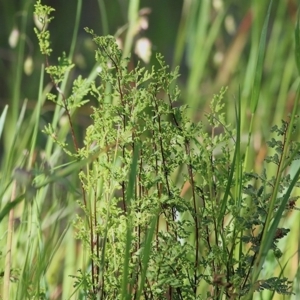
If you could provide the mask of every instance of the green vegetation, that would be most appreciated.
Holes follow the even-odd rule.
[[[80,17],[84,3],[77,1],[75,21],[67,25],[74,30],[71,36],[64,36],[71,49],[60,54],[55,62],[57,32],[51,28],[59,12],[37,0],[33,7],[31,1],[25,1],[21,16],[20,36],[16,46],[16,60],[12,65],[10,102],[2,108],[0,116],[1,161],[0,176],[0,249],[1,299],[296,299],[300,295],[298,268],[299,242],[297,201],[299,197],[300,155],[298,105],[300,94],[299,83],[300,61],[300,20],[296,16],[294,3],[252,1],[239,28],[229,27],[235,16],[236,1],[184,1],[172,61],[173,68],[166,64],[169,58],[157,53],[149,57],[149,49],[143,52],[133,51],[139,42],[150,43],[140,39],[149,14],[138,1],[130,0],[123,8],[129,21],[111,37],[108,9],[104,1],[99,1],[103,35],[96,34],[96,30],[84,27],[83,40],[78,39]],[[40,53],[25,55],[26,35],[30,14],[35,16],[35,32]],[[35,93],[36,101],[25,100],[20,107],[20,96]],[[38,73],[30,68],[34,61],[39,62]],[[12,33],[9,46],[15,47]],[[4,12],[11,12],[7,4]],[[178,65],[182,65],[182,77]],[[6,25],[12,27],[7,18]]]

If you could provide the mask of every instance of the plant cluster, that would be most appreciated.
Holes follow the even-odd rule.
[[[299,155],[299,143],[291,142],[297,118],[294,111],[288,121],[283,121],[281,127],[273,126],[272,131],[277,135],[267,144],[275,152],[265,160],[275,166],[275,174],[245,172],[241,144],[240,103],[237,104],[235,129],[227,123],[223,112],[225,87],[213,99],[206,121],[192,122],[187,116],[188,106],[179,105],[180,92],[175,82],[179,75],[178,70],[170,71],[161,55],[156,55],[158,66],[149,70],[139,65],[129,71],[127,58],[122,58],[122,53],[113,36],[98,37],[91,29],[86,29],[93,39],[97,48],[95,58],[99,65],[98,78],[94,81],[78,78],[74,81],[71,95],[66,97],[60,85],[65,75],[73,67],[64,54],[56,66],[50,66],[47,59],[46,70],[60,97],[50,94],[48,98],[63,108],[68,117],[75,151],[71,150],[65,141],[59,140],[54,130],[49,124],[44,131],[64,149],[69,157],[84,163],[79,173],[83,198],[78,202],[84,213],[77,216],[74,225],[77,230],[77,237],[88,251],[88,260],[77,275],[71,274],[75,279],[75,288],[83,295],[92,299],[219,299],[224,295],[228,299],[239,299],[264,289],[283,294],[291,294],[291,282],[282,275],[264,278],[260,275],[266,261],[280,258],[282,254],[277,244],[290,231],[279,224],[283,215],[296,208],[297,196],[291,197],[293,188],[298,185],[298,172],[292,179],[289,173],[289,166]],[[91,116],[93,124],[87,128],[83,148],[77,142],[72,123],[72,111],[86,103],[86,97],[93,97],[97,102]],[[43,25],[40,31],[36,30],[42,53],[47,57],[51,52],[49,31]],[[35,13],[42,24],[49,22],[52,9],[37,1]]]

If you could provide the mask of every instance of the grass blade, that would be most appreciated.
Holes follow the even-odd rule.
[[[4,108],[4,109],[0,117],[0,139],[2,134],[4,127],[5,121],[7,114],[8,110],[8,106],[7,104]]]
[[[298,71],[299,76],[300,74],[300,12],[298,12],[297,21],[295,31],[295,59]]]
[[[139,155],[139,147],[135,147],[132,161],[130,169],[128,186],[126,192],[126,206],[128,207],[127,214],[127,229],[126,246],[124,259],[123,272],[122,284],[121,299],[130,299],[130,295],[127,290],[128,284],[129,265],[131,245],[132,243],[133,225],[130,216],[130,203],[133,198],[135,193],[134,190],[136,178],[137,171],[137,167]]]
[[[248,159],[250,148],[250,144],[253,128],[254,123],[254,119],[258,104],[261,88],[261,84],[263,69],[266,46],[267,31],[268,27],[272,4],[273,4],[273,0],[271,0],[268,9],[261,34],[259,45],[258,54],[255,73],[254,80],[252,88],[252,92],[250,105],[251,113],[251,119],[248,137],[247,149],[246,149],[244,170],[248,169],[247,168]]]
[[[280,205],[275,214],[273,222],[271,224],[275,203],[275,201],[278,196],[279,185],[284,168],[286,165],[282,163],[279,168],[272,193],[272,196],[270,200],[270,204],[263,234],[260,247],[259,252],[256,259],[255,266],[252,278],[252,283],[256,282],[261,270],[266,257],[273,241],[277,228],[282,216],[283,212],[290,197],[290,195],[298,180],[300,175],[300,168],[295,174],[292,181],[287,190]],[[297,96],[294,105],[292,114],[290,120],[290,125],[289,125],[286,137],[285,144],[282,154],[283,157],[287,157],[287,153],[292,134],[293,126],[296,116],[296,112],[298,107],[298,103],[300,98],[300,84],[298,87]],[[300,149],[296,149],[295,152],[296,152]]]
[[[142,254],[142,271],[140,275],[139,289],[138,290],[136,299],[140,299],[142,292],[145,283],[147,270],[151,252],[152,246],[152,242],[157,222],[157,217],[154,217],[151,222],[150,228],[149,229],[146,234],[145,239],[144,246]]]

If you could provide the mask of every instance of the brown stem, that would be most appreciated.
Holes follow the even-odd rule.
[[[189,140],[185,137],[185,151],[187,155],[189,158],[189,162],[187,166],[190,184],[191,184],[192,194],[194,212],[195,230],[195,235],[196,251],[195,256],[196,254],[195,263],[194,283],[193,287],[195,295],[196,295],[197,289],[197,269],[199,262],[199,223],[197,209],[196,198],[195,185],[193,172],[191,156],[190,144]],[[182,129],[174,113],[172,113],[172,117],[175,124],[178,130],[182,132]],[[173,109],[171,96],[172,95],[168,94],[169,104],[171,109]],[[205,200],[203,196],[203,201]],[[206,228],[207,230],[208,232],[208,228]]]

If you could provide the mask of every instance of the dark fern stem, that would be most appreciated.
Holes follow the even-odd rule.
[[[192,194],[193,204],[194,214],[193,219],[194,217],[195,227],[195,241],[196,245],[195,254],[194,274],[193,287],[195,296],[196,296],[197,290],[197,286],[198,278],[197,269],[199,265],[199,223],[197,207],[196,200],[196,195],[194,177],[192,163],[190,147],[190,143],[189,139],[185,137],[184,141],[185,151],[186,155],[188,156],[189,160],[187,167]],[[174,113],[172,111],[172,118],[178,130],[182,133],[183,131]],[[169,102],[170,110],[173,111],[172,99],[170,94],[168,92],[168,98]],[[203,196],[203,200],[204,202],[204,198]],[[208,227],[207,230],[208,232]]]

